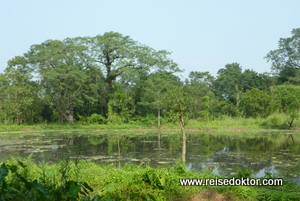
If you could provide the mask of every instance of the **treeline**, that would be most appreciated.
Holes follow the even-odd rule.
[[[159,126],[161,117],[165,119],[169,118],[173,115],[186,115],[191,119],[196,119],[202,121],[209,121],[224,115],[235,117],[265,117],[274,113],[285,113],[288,117],[287,121],[290,127],[298,116],[300,105],[300,72],[300,29],[294,29],[290,38],[280,38],[278,49],[271,51],[266,55],[266,59],[272,63],[272,73],[266,73],[260,74],[250,69],[243,70],[239,63],[227,64],[219,70],[216,77],[207,72],[192,71],[189,76],[184,82],[177,75],[181,70],[175,62],[169,57],[170,53],[164,50],[157,51],[130,38],[115,32],[110,32],[92,37],[86,37],[68,38],[64,40],[48,40],[41,44],[31,46],[29,51],[8,61],[8,66],[0,77],[0,122],[7,124],[31,124],[45,122],[55,122],[110,123],[114,124],[136,122],[146,122],[150,119],[156,119]]]

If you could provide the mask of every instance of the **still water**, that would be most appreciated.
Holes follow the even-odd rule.
[[[163,167],[170,166],[180,161],[181,157],[181,141],[179,133],[172,133],[162,132],[162,133],[135,131],[131,133],[125,133],[129,131],[108,131],[94,131],[44,132],[27,134],[0,134],[0,162],[11,156],[16,157],[26,157],[30,156],[38,162],[56,162],[63,159],[68,155],[74,158],[93,160],[98,163],[106,165],[112,164],[117,167],[121,167],[128,163],[135,164],[146,163],[153,167]],[[187,135],[187,144],[186,163],[187,169],[192,169],[196,171],[210,170],[217,174],[224,175],[234,175],[240,170],[245,168],[250,169],[255,176],[260,177],[264,176],[267,171],[278,177],[286,177],[295,181],[300,185],[300,135],[294,131],[293,133],[281,131],[282,132],[250,133],[200,133],[194,132]]]

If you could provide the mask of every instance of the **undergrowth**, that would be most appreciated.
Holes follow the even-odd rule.
[[[24,159],[17,159],[13,158],[5,160],[0,166],[0,200],[17,201],[33,201],[80,200],[90,201],[111,200],[174,200],[188,200],[194,194],[208,190],[212,190],[222,194],[230,200],[300,200],[300,187],[287,180],[283,186],[268,186],[266,187],[254,186],[180,186],[179,179],[184,178],[196,178],[200,179],[211,178],[227,178],[225,177],[217,176],[209,172],[202,172],[198,173],[191,171],[187,171],[184,164],[178,164],[170,168],[162,168],[156,169],[144,164],[138,165],[133,165],[129,164],[124,167],[119,169],[111,166],[101,166],[95,163],[88,161],[71,160],[68,156],[66,159],[56,164],[42,163],[34,163],[30,158]],[[251,177],[251,171],[240,171],[236,177]],[[271,174],[267,174],[268,178],[272,178]]]
[[[217,118],[206,121],[202,119],[186,119],[186,125],[188,130],[189,127],[202,129],[204,128],[217,130],[238,127],[238,128],[257,129],[271,128],[274,129],[285,129],[296,128],[300,127],[300,121],[296,117],[293,121],[292,127],[289,123],[291,121],[289,116],[285,114],[279,114],[275,113],[265,118],[254,118],[232,117],[224,115]],[[0,131],[16,131],[49,130],[82,129],[136,129],[138,128],[149,129],[157,128],[157,119],[145,118],[140,117],[140,118],[131,119],[131,120],[125,123],[115,124],[109,123],[105,123],[105,121],[98,121],[94,120],[84,121],[78,121],[71,124],[69,123],[39,123],[32,125],[16,125],[12,124],[10,125],[0,124]],[[161,128],[176,128],[180,126],[169,119],[161,118]]]

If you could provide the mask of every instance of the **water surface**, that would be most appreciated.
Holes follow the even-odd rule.
[[[88,131],[40,132],[21,134],[0,134],[0,162],[11,156],[27,157],[31,155],[37,162],[56,162],[63,159],[68,156],[75,158],[92,160],[98,163],[107,165],[111,164],[117,167],[121,167],[128,163],[136,164],[145,163],[153,167],[157,167],[170,166],[180,161],[181,157],[181,141],[179,133],[163,133],[159,134],[154,132],[131,131],[131,133],[125,133],[129,131],[119,130],[121,131]],[[278,177],[288,177],[300,184],[300,138],[298,133],[282,132],[248,133],[217,133],[211,134],[194,132],[187,137],[187,146],[186,163],[188,169],[193,169],[196,171],[209,170],[221,175],[235,175],[239,170],[247,168],[251,170],[255,176],[261,177],[264,176],[265,172],[269,172]]]

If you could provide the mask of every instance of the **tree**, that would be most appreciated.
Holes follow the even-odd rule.
[[[241,66],[237,63],[233,63],[231,64],[227,64],[226,63],[225,68],[220,69],[218,72],[218,76],[214,83],[214,87],[216,95],[222,100],[222,99],[227,100],[229,104],[234,106],[234,111],[228,112],[229,113],[233,113],[231,114],[236,115],[240,112],[238,110],[241,98],[242,89],[241,84],[241,80],[242,70]]]
[[[90,115],[95,114],[100,114],[104,116],[108,116],[106,112],[107,102],[108,88],[107,84],[104,79],[104,76],[101,70],[97,68],[88,68],[84,69],[84,73],[86,76],[86,83],[88,83],[83,86],[83,91],[84,91],[82,99],[82,104],[79,104],[75,105],[75,110],[77,114],[77,116],[79,115],[83,117],[90,117]]]
[[[245,116],[248,117],[266,117],[270,112],[270,103],[271,99],[267,91],[262,91],[256,88],[254,88],[250,90],[243,94],[242,103],[243,111]]]
[[[299,28],[291,30],[292,36],[287,38],[280,38],[279,42],[278,43],[279,48],[275,50],[270,51],[266,56],[267,62],[271,61],[272,65],[272,70],[273,70],[279,74],[279,78],[284,82],[284,81],[288,81],[290,77],[295,77],[298,72],[300,68],[300,56],[299,58],[300,52],[300,28]]]
[[[142,74],[142,72],[147,73],[154,70],[158,71],[165,70],[173,72],[179,71],[178,65],[168,58],[169,52],[162,50],[157,51],[150,47],[141,44],[127,36],[123,36],[122,34],[115,32],[107,32],[102,35],[98,35],[94,37],[79,37],[74,39],[75,43],[84,45],[88,48],[83,51],[80,57],[84,63],[91,68],[95,68],[100,69],[103,73],[103,78],[107,86],[107,91],[104,109],[105,116],[107,117],[108,105],[111,95],[108,94],[114,94],[114,82],[120,80],[127,82],[124,80],[129,80]]]
[[[186,86],[180,86],[179,87],[175,87],[171,89],[169,94],[165,100],[165,105],[171,117],[172,117],[178,121],[180,125],[182,136],[182,161],[185,162],[186,160],[186,142],[185,123],[185,119],[188,115],[189,114],[188,105],[190,104],[191,100],[190,94]]]
[[[179,71],[178,65],[168,58],[170,52],[163,50],[157,51],[132,39],[128,36],[124,36],[119,33],[113,32],[109,32],[93,37],[88,37],[68,38],[64,40],[48,40],[40,44],[31,46],[29,51],[23,55],[21,60],[15,60],[15,65],[18,65],[27,70],[34,75],[42,87],[41,91],[44,95],[43,99],[48,101],[56,110],[59,115],[61,122],[64,119],[71,123],[73,122],[76,116],[76,111],[80,115],[88,116],[94,113],[100,113],[108,118],[108,105],[112,106],[115,99],[114,94],[117,89],[118,83],[131,87],[135,85],[134,81],[139,80],[131,78],[136,78],[143,74],[148,74],[155,71],[164,71],[175,72]]]
[[[108,122],[115,124],[119,124],[128,121],[131,116],[134,112],[134,106],[132,98],[130,97],[124,89],[122,89],[122,85],[118,83],[113,83],[115,89],[113,93],[109,94],[110,98],[108,105]]]
[[[16,123],[20,125],[25,121],[29,123],[33,123],[34,119],[39,112],[40,108],[38,108],[39,104],[38,99],[39,85],[34,81],[32,81],[32,76],[26,67],[26,63],[23,57],[16,57],[8,62],[9,66],[5,69],[5,73],[1,75],[1,88],[2,94],[1,99],[2,103],[1,108],[5,114],[5,120],[9,120],[7,119],[10,118]]]
[[[192,100],[189,106],[189,110],[191,111],[191,115],[194,119],[199,117],[205,119],[203,120],[208,120],[209,116],[210,110],[212,110],[214,106],[211,103],[214,101],[212,100],[214,97],[213,90],[212,86],[214,81],[214,77],[209,74],[211,73],[207,72],[203,72],[193,71],[189,73],[189,80],[186,80],[186,85],[188,86],[189,90],[191,93]]]
[[[243,73],[241,67],[238,63],[226,64],[225,68],[218,70],[218,76],[214,83],[214,87],[216,96],[221,100],[225,100],[228,104],[225,104],[226,113],[232,115],[237,116],[241,114],[240,107],[241,102],[243,93],[254,88],[257,88],[261,90],[268,90],[268,82],[267,77],[263,74],[259,74],[252,70],[246,69]]]
[[[150,108],[156,109],[157,113],[157,123],[158,127],[160,127],[161,113],[161,111],[164,106],[164,100],[165,100],[168,93],[173,87],[178,86],[181,84],[180,79],[169,72],[165,72],[161,71],[160,72],[152,73],[148,78],[145,83],[144,93],[141,101],[140,104],[148,106],[149,104]]]
[[[177,64],[167,57],[171,53],[164,50],[157,51],[145,45],[143,45],[132,39],[128,36],[123,36],[122,34],[115,32],[107,32],[102,35],[98,35],[94,37],[88,37],[78,38],[74,39],[79,43],[84,44],[89,48],[84,53],[89,57],[83,58],[85,62],[92,66],[102,69],[105,75],[105,80],[111,93],[113,92],[113,82],[117,80],[117,78],[134,74],[136,73],[136,70],[141,70],[148,71],[151,69],[164,70],[179,71]]]
[[[272,104],[273,110],[285,113],[290,116],[288,120],[287,118],[287,122],[289,126],[289,128],[291,128],[294,121],[299,116],[300,102],[300,98],[299,100],[300,94],[300,88],[299,86],[289,85],[278,85],[280,86],[273,87],[272,90]]]
[[[266,75],[262,74],[260,74],[254,71],[249,69],[245,69],[241,75],[240,80],[241,89],[245,92],[252,89],[256,88],[260,90],[268,90],[267,79]]]
[[[63,41],[53,40],[49,40],[39,45],[32,45],[28,53],[24,54],[29,64],[39,75],[41,84],[45,92],[51,103],[54,105],[60,116],[62,122],[64,117],[69,123],[73,123],[74,119],[74,107],[78,104],[82,104],[82,96],[88,96],[85,89],[88,84],[87,81],[87,76],[84,72],[86,65],[80,58],[82,52],[85,48],[84,46],[76,44],[71,39],[66,39]]]

